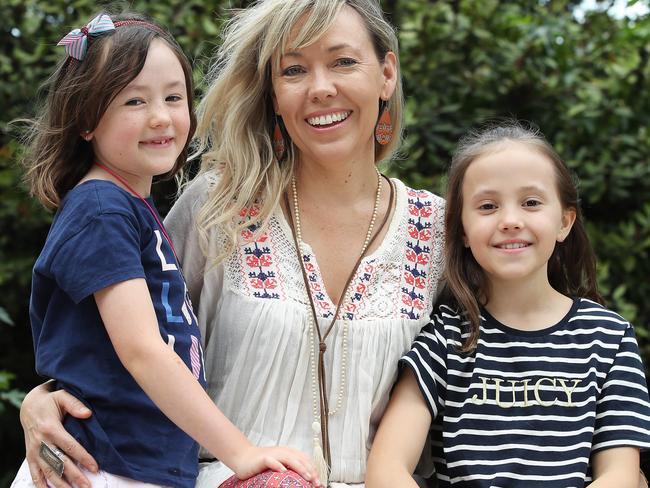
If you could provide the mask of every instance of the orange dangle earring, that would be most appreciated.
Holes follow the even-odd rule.
[[[391,142],[393,135],[393,129],[392,122],[388,106],[388,102],[384,100],[380,100],[380,116],[375,128],[375,138],[378,143],[383,146]]]
[[[276,115],[276,121],[274,129],[273,138],[273,148],[276,158],[280,163],[284,158],[286,149],[286,145],[285,140],[281,126],[281,118]]]

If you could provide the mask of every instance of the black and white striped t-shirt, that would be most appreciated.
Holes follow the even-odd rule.
[[[401,362],[413,370],[435,422],[432,429],[435,462],[440,486],[503,487],[508,486],[581,487],[590,481],[589,455],[601,449],[623,446],[650,448],[650,403],[642,364],[632,326],[620,316],[589,300],[577,298],[567,316],[555,326],[539,331],[519,331],[501,324],[483,310],[478,348],[470,355],[461,354],[458,350],[464,338],[464,325],[457,313],[443,305],[423,329]]]

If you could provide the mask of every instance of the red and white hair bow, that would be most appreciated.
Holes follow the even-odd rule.
[[[105,14],[99,14],[84,27],[80,29],[75,29],[70,32],[58,42],[57,46],[64,46],[67,55],[80,61],[84,58],[88,48],[88,36],[95,37],[103,33],[110,31],[115,30],[115,26],[109,15]]]

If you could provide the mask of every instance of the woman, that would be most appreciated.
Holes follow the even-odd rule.
[[[367,454],[396,376],[397,362],[427,319],[442,268],[443,201],[427,192],[408,189],[401,182],[380,176],[376,164],[391,157],[400,142],[402,95],[395,33],[383,17],[377,0],[264,0],[242,11],[227,25],[209,89],[199,108],[199,137],[204,155],[200,174],[185,191],[165,220],[182,262],[189,289],[202,328],[209,393],[225,414],[257,445],[286,444],[306,452],[331,468],[329,479],[333,486],[363,486]],[[92,467],[92,461],[61,428],[55,416],[64,411],[76,416],[87,415],[63,391],[46,395],[42,386],[27,397],[21,413],[32,475],[43,486],[43,472],[54,487],[67,486],[37,454],[41,440],[59,446],[73,459]],[[230,486],[232,472],[216,460],[202,466],[198,486]],[[67,479],[77,483],[84,480],[72,462],[65,461]]]

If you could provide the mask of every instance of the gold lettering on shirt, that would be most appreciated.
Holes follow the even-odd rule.
[[[571,395],[581,380],[577,379],[573,379],[573,387],[570,389],[568,389],[565,382],[567,380],[563,379],[558,379],[558,380],[561,384],[563,389],[567,396],[567,406],[571,407],[572,405],[573,407],[572,399]]]
[[[516,395],[515,384],[519,381],[513,380],[507,380],[511,385],[512,398],[512,402],[509,404],[501,403],[501,379],[494,379],[496,388],[495,393],[495,397],[496,403],[499,407],[504,408],[510,408],[515,405],[516,401],[515,393]]]
[[[557,400],[557,397],[552,400],[554,401],[548,402],[542,401],[539,393],[542,382],[546,381],[550,382],[553,388],[557,387],[556,386],[556,378],[540,378],[535,384],[534,392],[535,394],[535,398],[540,406],[547,407],[554,405]]]
[[[523,391],[524,393],[524,398],[523,405],[524,407],[528,407],[530,405],[528,399],[528,384],[530,381],[530,379],[526,379],[522,381],[524,389]]]
[[[510,379],[486,377],[479,376],[480,384],[472,384],[472,388],[481,388],[481,394],[472,394],[471,403],[478,405],[482,405],[491,400],[500,408],[525,407],[535,406],[550,407],[560,403],[564,404],[569,407],[575,406],[572,396],[577,387],[581,383],[582,379],[573,379],[548,377],[517,379]],[[529,393],[532,389],[534,400],[530,398]]]
[[[479,377],[482,381],[483,392],[483,396],[482,400],[478,401],[478,395],[474,394],[472,398],[473,403],[480,405],[484,404],[487,398],[487,382],[490,378],[483,377]]]

